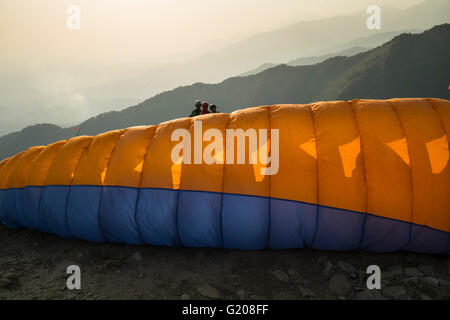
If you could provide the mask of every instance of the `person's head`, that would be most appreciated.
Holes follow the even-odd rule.
[[[198,109],[200,109],[202,105],[202,102],[198,100],[195,102],[195,107]]]
[[[208,110],[209,104],[207,102],[203,102],[202,105],[202,106],[204,110]]]
[[[213,103],[210,107],[210,109],[212,112],[216,112],[216,105],[214,104]]]

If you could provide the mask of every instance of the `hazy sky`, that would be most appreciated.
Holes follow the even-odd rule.
[[[81,89],[92,88],[115,81],[137,77],[151,68],[167,64],[186,62],[210,51],[214,51],[258,33],[269,31],[295,23],[363,11],[371,4],[388,5],[402,9],[424,1],[420,0],[0,0],[0,135],[37,122],[51,122],[64,125],[77,123],[104,110],[120,109],[137,102],[135,97],[123,97],[130,100],[113,100],[108,96],[99,95],[88,101],[80,92]],[[78,5],[81,10],[81,30],[71,30],[67,28],[68,10],[69,5]]]
[[[422,1],[420,0],[264,0],[58,0],[0,0],[0,63],[12,66],[15,62],[30,64],[37,62],[41,64],[76,63],[117,64],[128,63],[139,64],[143,63],[152,64],[177,60],[183,60],[242,38],[250,34],[269,30],[303,20],[309,20],[361,10],[369,4],[388,4],[399,8],[403,8]],[[71,3],[81,7],[81,30],[71,32],[66,26],[67,15],[66,10]]]

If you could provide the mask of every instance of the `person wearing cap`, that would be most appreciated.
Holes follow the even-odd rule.
[[[201,101],[197,100],[195,103],[195,105],[196,109],[192,111],[191,115],[190,116],[190,117],[194,117],[199,115],[203,113],[202,112],[201,108],[202,104]]]
[[[214,104],[210,105],[211,114],[212,113],[217,113],[219,112],[215,109],[217,108],[215,104]]]
[[[201,114],[208,114],[211,112],[208,110],[209,104],[207,102],[203,102],[202,107],[203,108]]]

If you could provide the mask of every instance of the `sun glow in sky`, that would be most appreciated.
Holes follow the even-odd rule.
[[[0,40],[2,48],[0,55],[0,64],[44,62],[55,63],[134,63],[147,65],[186,60],[206,52],[216,50],[222,46],[241,40],[254,33],[271,30],[294,22],[318,19],[324,17],[363,10],[369,1],[331,0],[146,0],[2,0],[0,4]],[[69,31],[66,26],[67,15],[66,10],[69,5],[78,5],[81,9],[81,29],[77,31]],[[374,2],[382,4],[386,3],[401,8],[420,2],[421,0],[386,0]]]

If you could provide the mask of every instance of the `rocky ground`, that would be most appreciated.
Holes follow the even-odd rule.
[[[214,249],[170,248],[113,244],[94,244],[83,241],[62,239],[52,235],[28,230],[12,230],[0,225],[0,299],[296,299],[450,299],[450,257],[407,253],[378,254],[365,252],[332,252],[306,249],[275,251],[237,251]],[[382,290],[368,290],[366,286],[366,267],[376,264],[382,271]],[[67,290],[66,285],[66,267],[74,264],[81,268],[81,290]]]

